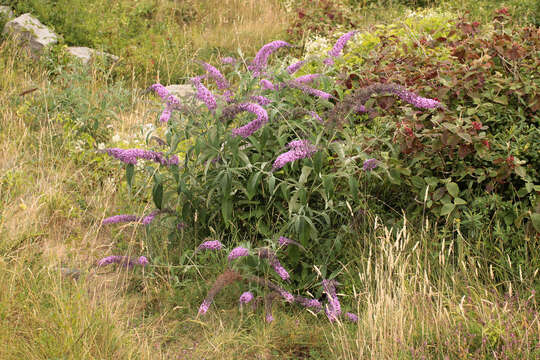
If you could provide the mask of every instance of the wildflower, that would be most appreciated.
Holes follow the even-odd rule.
[[[223,244],[219,241],[218,240],[215,240],[211,241],[206,241],[199,245],[198,249],[213,250],[220,250],[223,248]]]
[[[239,257],[245,256],[249,255],[249,250],[245,248],[241,247],[236,247],[230,252],[228,256],[228,260],[231,261]]]
[[[275,90],[275,88],[273,84],[269,80],[263,79],[260,81],[260,85],[263,89],[270,90]]]
[[[140,258],[135,259],[125,256],[112,255],[104,258],[98,261],[98,266],[104,266],[109,265],[114,263],[119,264],[130,267],[137,265],[145,266],[149,263],[147,258],[143,256],[138,257]]]
[[[145,216],[141,219],[141,223],[144,225],[148,225],[154,220],[155,216],[159,214],[161,212],[158,210],[152,211],[149,215]]]
[[[287,67],[287,69],[286,69],[289,74],[292,74],[299,70],[305,63],[306,62],[304,59],[303,61],[299,61],[292,64]]]
[[[285,41],[277,40],[264,45],[257,53],[251,64],[247,68],[254,73],[254,76],[259,76],[262,70],[266,67],[268,60],[269,56],[275,51],[280,48],[286,46],[293,46]]]
[[[169,107],[165,108],[161,115],[159,120],[163,123],[168,121],[170,118],[172,114],[172,111]]]
[[[197,92],[196,97],[204,102],[209,110],[214,110],[217,106],[216,100],[215,99],[212,93],[203,85],[201,81],[201,77],[196,77],[191,79],[192,83],[193,83],[197,90]]]
[[[280,277],[284,280],[289,280],[290,276],[286,270],[280,263],[275,254],[271,250],[264,248],[258,251],[258,256],[262,259],[268,259],[269,262],[272,267]]]
[[[310,74],[304,75],[294,79],[295,82],[298,83],[303,84],[307,84],[312,82],[321,76],[321,74],[317,74]]]
[[[341,309],[339,301],[336,292],[335,286],[336,282],[333,280],[323,280],[322,283],[323,289],[326,294],[328,298],[328,303],[325,308],[325,312],[330,322],[332,322],[338,318],[341,313]]]
[[[358,317],[357,315],[353,313],[347,312],[345,315],[345,316],[349,321],[354,322],[358,322]]]
[[[256,102],[261,106],[265,106],[270,104],[271,102],[272,101],[268,98],[263,96],[252,96],[251,99],[252,100]]]
[[[206,298],[201,304],[198,311],[198,315],[204,315],[208,310],[211,304],[211,299],[209,302]]]
[[[356,31],[351,31],[341,36],[337,41],[333,47],[328,53],[329,56],[334,58],[339,56],[342,50],[346,44],[358,31],[354,30]]]
[[[281,291],[278,291],[279,293],[287,302],[292,303],[294,300],[294,296],[290,293],[283,289],[279,290]]]
[[[254,297],[252,293],[248,291],[249,292],[245,292],[240,296],[239,301],[242,304],[246,304],[250,302]]]
[[[295,301],[307,308],[313,308],[318,311],[322,310],[322,306],[320,302],[316,299],[310,299],[299,296],[295,296]]]
[[[402,87],[396,87],[389,90],[396,95],[401,99],[406,102],[418,108],[432,109],[442,107],[442,104],[438,101],[434,99],[425,98],[421,97],[414,93],[401,88]]]
[[[234,65],[237,61],[235,58],[231,57],[223,57],[222,59],[221,57],[221,62],[224,64]]]
[[[218,69],[211,65],[205,62],[200,62],[200,63],[205,69],[209,75],[209,76],[215,80],[217,85],[220,90],[226,89],[230,86],[228,82],[223,75]]]
[[[139,221],[139,217],[135,215],[114,215],[116,216],[109,217],[105,219],[102,221],[102,225],[108,224],[112,224],[124,222],[135,222]]]
[[[317,148],[313,145],[307,140],[295,140],[297,141],[292,141],[287,145],[290,150],[278,156],[274,162],[272,169],[274,171],[283,167],[286,163],[301,159],[308,157],[312,157],[310,156],[317,151]]]
[[[367,111],[366,107],[364,105],[360,105],[356,107],[356,112],[362,113],[366,113]]]
[[[378,166],[378,160],[377,160],[373,158],[369,158],[371,159],[366,159],[363,163],[363,170],[366,171],[370,171],[374,169]]]
[[[274,320],[273,316],[271,315],[273,314],[266,314],[265,319],[266,322],[269,323],[273,322]]]
[[[241,127],[232,130],[233,135],[237,136],[241,136],[246,138],[262,127],[262,125],[268,121],[268,115],[265,109],[259,105],[254,103],[244,103],[237,105],[239,109],[250,112],[256,115],[257,117],[256,119]]]
[[[309,87],[301,83],[297,83],[296,81],[290,81],[288,84],[290,87],[299,89],[308,94],[316,96],[326,100],[332,98],[332,95],[323,91]]]
[[[310,111],[309,113],[313,118],[321,123],[323,123],[323,119],[314,111]]]
[[[171,156],[170,159],[166,159],[162,153],[147,150],[139,149],[130,149],[110,148],[103,150],[109,155],[127,164],[137,164],[137,159],[144,159],[153,161],[162,165],[178,165],[179,160],[176,155]]]
[[[157,83],[150,86],[150,89],[156,92],[158,96],[162,98],[164,101],[169,96],[169,92],[162,84],[158,83]]]
[[[231,103],[233,100],[234,94],[231,90],[227,90],[223,93],[222,97],[227,103]]]

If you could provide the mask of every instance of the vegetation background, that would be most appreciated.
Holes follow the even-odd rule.
[[[538,213],[538,130],[538,44],[540,4],[533,0],[364,1],[150,0],[46,0],[4,0],[18,15],[29,11],[64,38],[36,63],[12,39],[3,38],[0,49],[0,255],[0,359],[229,359],[432,359],[534,359],[540,357],[540,324],[538,312],[539,235],[533,224],[533,214]],[[143,146],[150,129],[155,129],[160,104],[140,91],[153,83],[184,83],[201,71],[196,59],[216,64],[222,56],[252,57],[263,44],[279,38],[298,45],[288,53],[290,58],[303,58],[326,38],[332,44],[338,34],[354,28],[377,37],[413,38],[405,53],[385,54],[384,61],[395,64],[393,81],[400,81],[424,66],[440,66],[448,58],[469,65],[479,59],[446,52],[452,46],[436,48],[437,56],[424,55],[421,41],[413,35],[448,30],[445,26],[481,26],[477,36],[460,44],[470,54],[494,40],[493,16],[502,16],[509,39],[500,42],[502,51],[510,51],[517,42],[524,53],[506,68],[521,78],[490,73],[486,80],[494,94],[486,95],[476,107],[483,120],[490,127],[520,119],[523,125],[509,138],[503,125],[488,138],[494,152],[507,150],[523,162],[528,177],[513,172],[500,198],[487,198],[471,192],[465,200],[484,199],[468,214],[453,197],[451,213],[434,213],[416,213],[400,203],[397,217],[374,205],[336,256],[333,270],[343,286],[338,289],[343,303],[360,317],[358,323],[332,323],[299,307],[275,305],[273,323],[267,324],[260,312],[239,308],[236,300],[241,288],[235,284],[223,292],[205,318],[195,316],[200,303],[223,264],[210,256],[197,259],[186,255],[207,236],[226,238],[223,228],[209,234],[182,233],[176,246],[163,246],[170,233],[164,226],[149,230],[133,225],[103,227],[101,219],[119,213],[147,213],[154,208],[150,196],[130,191],[116,161],[96,151],[100,144],[123,147]],[[367,39],[343,57],[340,86],[364,86],[381,79],[363,77],[363,70],[381,70],[371,60],[383,54],[382,47]],[[96,47],[122,57],[118,64],[95,63],[90,68],[72,64],[63,51],[67,45]],[[98,268],[95,261],[112,253],[139,254],[142,249],[152,250],[151,265],[143,269]],[[471,91],[464,82],[451,82],[464,77],[454,66],[455,78],[446,86]],[[442,94],[466,111],[470,99]],[[407,22],[409,10],[420,14],[427,9],[423,22]],[[422,81],[406,85],[427,93],[434,90]],[[391,199],[390,182],[375,190]],[[407,55],[423,64],[407,66]],[[153,185],[139,177],[141,190]],[[488,75],[488,70],[478,68],[475,76]],[[404,189],[414,189],[405,174]],[[383,131],[366,125],[361,131]],[[242,235],[237,233],[229,241],[238,241]],[[481,162],[489,171],[492,161]],[[505,6],[508,14],[495,13]],[[483,108],[482,103],[499,104]]]

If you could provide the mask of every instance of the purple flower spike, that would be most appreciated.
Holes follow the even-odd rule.
[[[109,148],[104,150],[107,154],[125,163],[130,164],[136,164],[138,159],[144,159],[153,161],[162,165],[177,165],[179,160],[177,156],[173,155],[170,159],[166,159],[162,153],[147,150],[139,149],[129,149]]]
[[[236,247],[230,252],[228,256],[228,260],[231,261],[239,257],[248,256],[249,254],[249,250],[245,248],[241,247]]]
[[[294,302],[294,296],[290,293],[282,289],[279,292],[279,293],[286,301],[290,303]]]
[[[231,90],[227,90],[223,93],[222,97],[227,103],[231,103],[233,100],[234,94]]]
[[[286,69],[289,74],[293,74],[297,71],[304,65],[306,61],[304,59],[303,61],[299,61],[287,67],[287,69]]]
[[[321,90],[315,89],[298,82],[294,81],[290,81],[288,84],[290,87],[299,89],[308,94],[319,97],[326,100],[332,98],[332,95]]]
[[[150,86],[150,89],[156,92],[158,96],[162,98],[164,100],[166,100],[169,95],[169,92],[162,84],[158,83],[157,83]]]
[[[334,46],[328,53],[328,55],[332,57],[336,57],[339,56],[342,50],[346,44],[358,31],[354,30],[356,31],[351,31],[341,36],[337,41]]]
[[[261,106],[265,106],[270,104],[271,102],[272,101],[268,98],[263,96],[252,96],[251,99],[252,100],[256,102]]]
[[[211,65],[205,62],[204,62],[199,63],[203,66],[209,75],[209,76],[215,80],[217,85],[220,90],[226,89],[230,86],[228,82],[223,75],[218,69]]]
[[[292,242],[293,241],[287,238],[282,236],[281,236],[278,241],[280,246],[286,246]]]
[[[378,167],[378,160],[374,159],[375,158],[371,158],[366,160],[363,163],[363,170],[366,171],[370,171]]]
[[[275,51],[280,48],[286,46],[293,46],[285,41],[277,40],[269,43],[263,46],[257,53],[251,64],[248,67],[249,70],[253,72],[254,76],[259,76],[266,66],[268,61],[269,56]]]
[[[201,304],[198,311],[198,315],[203,315],[208,311],[211,304],[206,298]]]
[[[272,267],[280,277],[284,280],[288,280],[290,277],[289,273],[286,270],[280,263],[277,257],[274,252],[266,248],[265,248],[258,250],[258,256],[262,259],[268,259],[269,262]]]
[[[269,323],[273,322],[274,320],[273,316],[271,315],[273,314],[266,314],[265,319],[266,322]]]
[[[239,301],[242,304],[246,304],[250,302],[254,297],[252,293],[248,291],[249,292],[245,292],[240,296]]]
[[[169,107],[165,108],[160,117],[160,122],[165,123],[163,122],[168,122],[172,114],[172,111]]]
[[[434,99],[425,98],[421,97],[414,93],[400,88],[397,88],[392,92],[404,101],[418,108],[430,109],[439,108],[443,105],[438,101]]]
[[[302,84],[307,84],[312,82],[321,76],[321,74],[307,74],[294,79],[295,82]]]
[[[316,120],[321,123],[323,123],[323,119],[314,111],[310,111],[309,114]]]
[[[109,217],[105,219],[102,221],[102,225],[119,223],[124,222],[137,222],[139,221],[139,217],[135,215],[114,215],[116,216]]]
[[[263,79],[260,81],[260,85],[263,89],[270,90],[275,90],[275,88],[273,84],[269,80]]]
[[[237,61],[235,58],[231,57],[223,57],[222,59],[221,57],[221,62],[224,64],[234,65]]]
[[[328,303],[325,308],[325,312],[330,322],[336,321],[341,313],[340,303],[338,299],[335,287],[336,282],[333,280],[323,280],[322,285],[323,289],[326,294],[328,299]]]
[[[201,79],[200,77],[196,77],[191,79],[192,83],[193,83],[197,90],[197,92],[196,97],[204,102],[209,110],[213,111],[217,106],[216,100],[212,93],[202,84]]]
[[[326,58],[323,62],[325,65],[330,66],[334,65],[335,62],[334,62],[333,58],[329,57],[330,58]]]
[[[322,310],[322,306],[320,302],[316,299],[310,299],[299,296],[295,296],[295,301],[307,308],[312,308],[316,310],[317,312],[321,310]]]
[[[347,312],[345,315],[346,318],[350,321],[355,323],[358,322],[358,317],[357,315],[353,313]]]
[[[141,219],[141,223],[144,225],[149,225],[160,212],[159,210],[152,211],[149,215],[145,216]]]
[[[318,149],[307,140],[297,140],[289,143],[288,146],[291,150],[288,151],[278,156],[274,162],[272,170],[274,171],[281,168],[286,164],[293,161],[309,157],[318,150]]]
[[[211,241],[206,241],[199,245],[198,249],[211,250],[220,250],[223,248],[223,244],[219,241],[218,240],[215,240]]]
[[[97,265],[101,267],[102,266],[106,266],[112,264],[118,264],[130,267],[137,265],[145,266],[149,263],[146,257],[142,256],[137,259],[133,259],[129,257],[125,256],[112,255],[104,258],[98,261]]]
[[[245,138],[249,137],[251,135],[256,131],[262,127],[262,125],[268,121],[268,115],[265,109],[259,105],[254,103],[243,103],[238,106],[240,110],[251,112],[257,116],[256,119],[241,127],[232,130],[233,135],[237,136],[241,136]]]

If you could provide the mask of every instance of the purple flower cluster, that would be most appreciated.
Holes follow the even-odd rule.
[[[324,62],[327,65],[333,65],[334,61],[333,58],[338,57],[346,44],[357,32],[358,31],[350,31],[339,38],[332,49],[328,52],[329,58],[325,59]]]
[[[98,261],[98,266],[104,266],[109,265],[114,263],[119,264],[130,267],[137,265],[145,266],[149,263],[148,259],[144,256],[140,256],[139,258],[135,259],[125,256],[112,255],[104,258]]]
[[[159,210],[152,211],[149,215],[145,216],[141,219],[141,223],[144,225],[149,225],[160,212]]]
[[[173,95],[169,95],[166,99],[166,106],[160,117],[160,122],[168,122],[172,114],[172,110],[181,108],[180,107],[180,100]]]
[[[314,111],[310,111],[309,114],[316,120],[321,123],[323,123],[323,119]]]
[[[251,64],[248,67],[249,70],[253,72],[254,76],[259,76],[266,66],[268,61],[269,56],[275,51],[280,48],[286,46],[293,46],[285,41],[277,40],[264,45],[257,53]]]
[[[273,316],[271,315],[273,314],[266,314],[265,319],[266,322],[269,323],[273,322],[274,320]]]
[[[279,289],[278,291],[281,297],[282,296],[287,302],[291,303],[294,302],[294,296],[290,293],[283,289]]]
[[[162,84],[158,83],[157,83],[150,86],[150,89],[156,92],[158,96],[162,98],[164,100],[166,100],[169,95],[169,92]]]
[[[371,159],[366,159],[363,163],[363,170],[366,171],[370,171],[378,167],[378,160],[373,158],[369,158]]]
[[[263,79],[260,82],[261,89],[262,88],[266,90],[275,90],[275,86],[269,80]]]
[[[264,259],[268,259],[269,262],[272,267],[280,277],[284,280],[288,280],[290,277],[289,273],[286,270],[280,263],[275,253],[268,249],[264,248],[259,250],[258,255],[260,258]]]
[[[322,306],[320,302],[316,299],[310,299],[299,296],[296,296],[295,299],[296,302],[307,308],[313,308],[317,310],[318,311],[322,310]]]
[[[274,162],[272,170],[274,171],[281,168],[286,164],[290,162],[308,157],[312,157],[310,156],[317,151],[317,148],[313,145],[307,140],[296,140],[292,141],[287,145],[290,150],[278,156]]]
[[[259,105],[254,103],[244,103],[238,105],[239,109],[243,111],[251,112],[258,117],[247,124],[241,127],[232,130],[233,135],[242,137],[246,138],[262,127],[262,125],[268,121],[268,115],[265,109]]]
[[[234,65],[237,61],[235,58],[231,57],[223,57],[222,59],[221,57],[221,62],[224,64]]]
[[[305,85],[301,83],[299,83],[294,80],[295,81],[290,81],[288,84],[290,87],[299,89],[306,93],[310,95],[316,96],[326,100],[332,98],[332,95],[321,90],[315,89]]]
[[[358,322],[358,317],[357,315],[353,313],[347,312],[345,315],[346,318],[350,321],[355,323]]]
[[[249,250],[245,248],[241,247],[237,247],[232,250],[231,251],[228,256],[228,260],[231,261],[239,257],[248,256],[249,254]]]
[[[212,93],[203,85],[201,81],[201,77],[196,77],[191,79],[192,83],[196,87],[197,91],[196,97],[204,102],[209,110],[213,111],[217,106],[216,100]]]
[[[239,301],[242,304],[246,304],[253,300],[254,297],[252,293],[248,291],[249,292],[245,292],[240,296]]]
[[[199,245],[198,249],[205,250],[220,250],[223,248],[223,244],[219,241],[218,240],[215,240],[211,241],[206,241]]]
[[[392,92],[404,101],[418,108],[430,109],[439,108],[443,105],[438,101],[434,99],[424,98],[412,92],[403,89],[399,87],[393,90]]]
[[[229,83],[228,82],[223,75],[218,69],[211,65],[205,62],[200,62],[200,64],[204,67],[207,72],[209,76],[215,80],[218,87],[218,89],[223,90],[228,88],[229,87]]]
[[[321,76],[322,75],[317,73],[315,74],[309,74],[301,76],[293,80],[297,83],[302,84],[307,84],[312,82]]]
[[[289,74],[293,74],[297,71],[304,65],[306,61],[304,60],[302,60],[288,66],[287,69],[286,69]]]
[[[105,219],[102,221],[102,225],[119,223],[124,222],[137,222],[139,221],[139,217],[135,215],[114,215],[116,216],[109,217]]]
[[[206,299],[201,303],[201,304],[198,311],[198,315],[203,315],[208,311],[211,304],[211,299],[210,301]]]
[[[178,165],[179,161],[178,157],[175,155],[171,156],[170,159],[166,159],[162,153],[147,150],[139,149],[127,149],[113,148],[109,148],[104,150],[108,155],[113,157],[127,164],[136,164],[138,159],[144,159],[153,161],[162,165],[170,166],[173,165]]]
[[[270,104],[271,102],[272,101],[268,98],[264,96],[252,96],[251,99],[252,100],[256,102],[261,106],[265,106]]]
[[[335,321],[339,316],[341,314],[341,310],[340,303],[338,299],[335,287],[335,280],[322,280],[322,287],[328,298],[328,304],[325,309],[326,314],[328,318],[331,322]]]

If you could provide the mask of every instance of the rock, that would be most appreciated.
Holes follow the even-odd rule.
[[[28,13],[26,13],[6,23],[3,32],[11,35],[28,46],[31,52],[32,56],[36,58],[40,56],[44,48],[57,43],[59,37],[37,19]]]
[[[14,14],[10,7],[8,6],[0,6],[0,17],[2,17],[6,20],[9,21],[13,19],[14,18]]]
[[[191,85],[180,85],[174,84],[176,85],[170,85],[166,86],[166,88],[169,92],[170,93],[181,99],[190,98],[194,97],[196,95],[196,91],[194,87]]]
[[[114,55],[93,49],[86,47],[68,47],[67,50],[70,54],[79,59],[80,59],[83,64],[88,64],[93,58],[98,57],[103,57],[115,62],[120,58]]]

